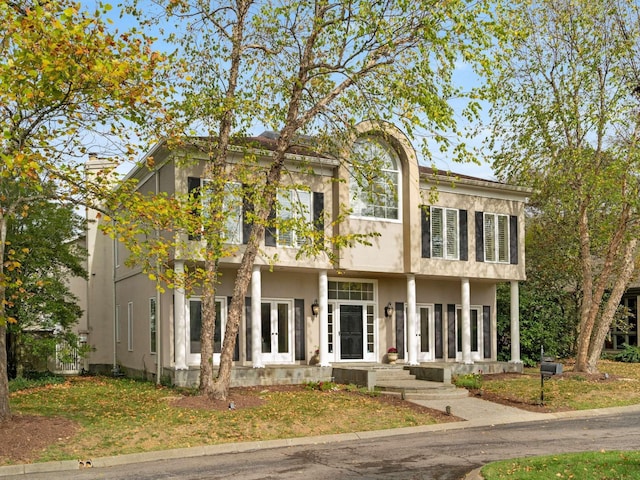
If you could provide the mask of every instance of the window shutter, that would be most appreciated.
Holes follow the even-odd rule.
[[[443,210],[440,208],[433,207],[430,212],[431,230],[431,239],[432,243],[431,252],[433,258],[444,258],[444,237],[443,214]]]
[[[295,360],[305,360],[306,358],[305,326],[304,305],[304,299],[295,299],[294,302],[295,336],[294,342],[295,346]]]
[[[320,235],[319,241],[324,244],[324,192],[313,192],[313,223],[316,229]]]
[[[510,216],[510,233],[509,237],[510,245],[510,264],[518,264],[518,216]]]
[[[246,361],[252,361],[251,348],[252,327],[251,314],[251,297],[245,297],[245,305],[246,333],[245,337],[246,345]],[[260,332],[256,332],[257,334]]]
[[[200,197],[200,193],[201,179],[198,177],[188,177],[187,181],[188,193],[193,195],[194,199],[198,199]],[[188,237],[189,240],[199,240],[201,235],[195,235],[190,233]],[[194,215],[198,215],[198,210],[194,209],[192,213]]]
[[[443,359],[443,321],[442,323],[443,305],[441,304],[435,304],[434,307],[435,347],[435,359]]]
[[[451,359],[451,358],[455,359],[456,353],[456,346],[455,323],[456,323],[455,316],[455,311],[456,309],[454,304],[447,304],[447,340],[448,352],[447,356]]]
[[[458,210],[446,209],[446,258],[451,259],[455,259],[459,258],[458,251],[459,244],[458,233]]]
[[[460,254],[459,259],[463,261],[468,261],[468,241],[467,210],[459,210],[459,248]]]
[[[492,342],[491,333],[491,314],[490,306],[485,305],[483,308],[483,351],[483,358],[490,359],[492,354],[491,349]]]
[[[483,212],[477,211],[479,212],[475,212],[475,227],[476,249],[476,262],[484,262],[484,229]]]
[[[404,343],[405,335],[405,327],[404,314],[405,312],[404,303],[400,302],[395,302],[396,326],[396,347],[398,351],[398,359],[404,359],[405,347]]]
[[[423,258],[431,258],[431,238],[430,217],[427,212],[428,207],[424,206],[420,206],[421,226],[421,239],[422,243],[421,256]]]
[[[496,227],[495,222],[496,216],[492,214],[485,214],[484,217],[484,233],[485,251],[484,249],[485,260],[490,262],[492,261],[496,261]]]

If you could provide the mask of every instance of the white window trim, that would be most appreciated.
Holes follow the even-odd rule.
[[[133,302],[128,302],[127,307],[127,345],[128,351],[133,352]]]
[[[295,217],[309,225],[312,223],[313,201],[313,196],[310,191],[295,189],[279,189],[277,195],[278,210],[277,215],[278,219],[282,219],[286,220]],[[291,233],[291,243],[281,243],[281,228],[277,228],[277,233],[276,246],[286,248],[299,248],[306,242],[306,238],[298,238],[301,233],[294,230]],[[288,216],[285,218],[281,216],[280,207],[286,199],[289,203],[289,209],[285,211]],[[287,193],[296,199],[295,205],[290,200],[284,197]],[[300,199],[305,196],[309,199],[307,205]]]
[[[484,259],[486,263],[491,263],[510,264],[510,220],[509,215],[505,214],[489,213],[483,212],[483,227]],[[493,229],[494,243],[493,250],[494,259],[489,259],[487,254],[488,250],[488,246],[487,237],[488,233],[486,227],[488,217],[492,217],[494,219],[493,224]],[[506,258],[504,259],[500,259],[500,247],[499,243],[500,235],[500,218],[505,218],[505,233],[504,231]]]
[[[460,260],[460,233],[459,229],[460,219],[460,210],[458,209],[436,206],[431,206],[429,220],[431,233],[430,238],[431,258],[446,260]],[[433,225],[434,209],[442,210],[443,233],[442,231],[442,256],[434,255],[434,238],[435,238]],[[449,252],[448,245],[447,214],[449,212],[455,212],[455,218],[454,224],[455,230],[455,239],[454,243],[455,247],[455,255]]]
[[[149,324],[150,354],[155,355],[157,354],[157,344],[158,340],[157,337],[157,314],[158,310],[157,305],[157,297],[149,297]],[[155,323],[155,332],[153,331],[152,326],[152,318]],[[155,350],[152,347],[155,339]],[[152,303],[153,305],[153,314],[152,311]]]
[[[227,244],[239,245],[243,243],[243,221],[242,200],[241,196],[231,195],[233,197],[234,205],[228,205],[227,195],[223,201],[223,208],[228,214],[225,218],[225,230],[228,229],[236,234],[231,237],[225,239]],[[201,177],[200,182],[202,211],[205,216],[207,211],[206,198],[206,185],[212,181]],[[242,188],[242,184],[238,182],[228,182],[229,189],[228,193],[232,194]],[[232,215],[235,209],[237,215]]]
[[[396,192],[397,202],[396,206],[397,214],[397,218],[380,217],[373,215],[364,215],[355,211],[355,203],[361,203],[365,206],[373,206],[367,201],[361,201],[360,198],[362,193],[358,184],[353,177],[354,173],[352,171],[352,177],[349,183],[351,209],[352,208],[353,213],[349,216],[355,219],[376,221],[394,223],[402,223],[402,207],[403,201],[402,180],[403,176],[402,167],[399,155],[394,148],[383,140],[372,136],[371,140],[378,143],[383,149],[390,150],[396,164],[396,169],[381,169],[382,172],[388,172],[396,174]],[[366,136],[359,140],[367,140]],[[362,211],[362,206],[358,208]]]
[[[116,305],[115,312],[115,331],[116,343],[120,343],[121,341],[120,326],[120,305]]]

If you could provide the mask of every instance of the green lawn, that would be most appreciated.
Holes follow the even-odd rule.
[[[408,405],[393,405],[361,392],[342,390],[323,392],[301,388],[294,391],[280,391],[266,387],[252,390],[246,394],[258,397],[254,402],[261,404],[252,408],[218,409],[187,408],[175,405],[175,400],[184,395],[179,390],[157,386],[151,383],[105,377],[74,377],[62,383],[13,392],[10,398],[12,413],[27,415],[60,416],[76,421],[80,428],[72,439],[52,445],[41,454],[37,461],[45,461],[114,455],[154,450],[233,442],[264,440],[404,427],[437,423],[430,414],[420,412]]]
[[[590,452],[573,454],[555,455],[503,461],[490,464],[484,467],[481,472],[485,480],[499,480],[503,479],[532,480],[566,479],[577,480],[613,480],[640,479],[640,452],[636,451],[626,452],[612,451],[610,452]]]

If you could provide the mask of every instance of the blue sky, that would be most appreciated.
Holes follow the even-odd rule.
[[[472,163],[461,163],[453,161],[447,154],[433,153],[432,163],[440,170],[447,171],[489,179],[494,179],[493,172],[488,162],[484,162],[479,165]],[[454,82],[466,90],[473,88],[478,82],[476,75],[468,65],[459,64],[454,75]],[[135,25],[135,20],[131,17],[120,18],[120,7],[114,1],[112,10],[109,16],[112,21],[112,27],[121,31],[127,30]],[[459,114],[464,105],[463,101],[452,102],[457,113],[457,120],[460,125],[462,131],[466,125],[467,121]],[[465,139],[463,140],[470,148],[480,148],[482,142],[478,139]],[[82,3],[90,9],[96,8],[100,2],[93,0],[84,0]],[[254,133],[259,134],[265,128],[257,127]],[[415,139],[415,147],[418,148],[419,139]],[[161,43],[155,47],[161,49]],[[435,148],[431,151],[435,152]]]

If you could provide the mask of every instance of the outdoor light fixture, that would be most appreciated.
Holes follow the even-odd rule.
[[[392,317],[393,313],[394,313],[394,309],[391,302],[387,303],[389,304],[384,308],[385,317],[389,318]]]
[[[312,304],[311,306],[311,310],[314,317],[317,317],[319,313],[319,306],[317,298]]]

